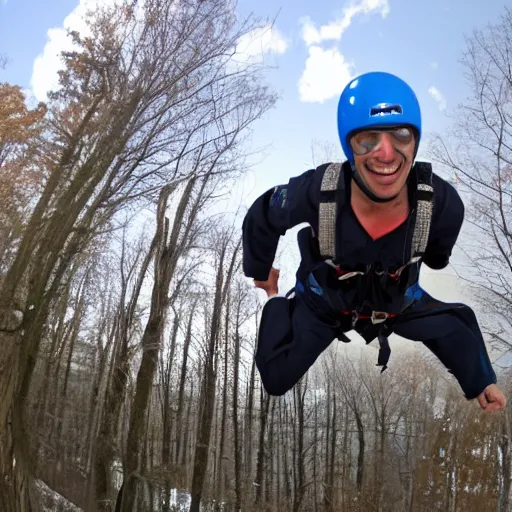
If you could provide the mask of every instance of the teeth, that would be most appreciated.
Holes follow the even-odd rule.
[[[392,174],[396,172],[400,166],[396,166],[396,167],[375,168],[370,168],[371,171],[375,173],[384,175],[388,175]]]

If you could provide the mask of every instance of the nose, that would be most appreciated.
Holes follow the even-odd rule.
[[[392,162],[396,157],[396,151],[394,146],[392,142],[391,135],[384,132],[380,134],[380,142],[377,148],[376,148],[374,156],[379,160],[383,162]]]

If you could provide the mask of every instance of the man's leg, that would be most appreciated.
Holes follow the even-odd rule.
[[[262,314],[258,338],[258,345],[255,359],[265,390],[272,395],[282,395],[292,388],[336,337],[335,326],[326,324],[316,317],[298,295],[293,298],[274,297],[265,304]]]
[[[422,298],[399,317],[393,325],[393,331],[397,334],[408,339],[421,342],[430,349],[456,378],[468,400],[475,398],[490,384],[497,382],[476,317],[472,309],[466,305],[457,303],[451,304],[440,302],[424,292]]]

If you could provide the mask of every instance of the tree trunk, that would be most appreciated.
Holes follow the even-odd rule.
[[[318,512],[318,482],[317,467],[318,451],[319,439],[318,432],[319,428],[318,415],[318,401],[316,393],[314,396],[314,419],[313,444],[312,464],[313,490],[313,508],[314,512]]]
[[[307,379],[301,379],[294,388],[295,407],[296,441],[294,448],[295,458],[295,468],[296,478],[294,482],[295,487],[293,507],[293,512],[299,512],[304,498],[305,471],[304,452],[304,397],[307,387]]]
[[[191,387],[191,391],[190,398],[188,404],[185,424],[191,427],[189,429],[185,429],[184,433],[183,444],[183,448],[181,454],[181,466],[186,467],[187,465],[187,461],[191,452],[191,448],[189,446],[190,438],[190,434],[193,430],[192,408],[194,404],[194,383],[192,380]],[[194,415],[194,417],[197,422],[197,415]]]
[[[254,406],[254,399],[256,375],[255,357],[252,358],[250,376],[248,385],[247,400],[246,412],[245,416],[244,435],[245,459],[245,477],[246,481],[251,482],[254,468],[253,459],[253,428]]]
[[[273,505],[276,510],[278,507],[276,497],[278,493],[276,487],[278,483],[277,475],[275,470],[276,454],[276,446],[275,417],[276,401],[272,399],[272,405],[270,411],[270,418],[269,423],[270,427],[268,430],[268,457],[270,461],[266,479],[267,485],[267,501],[269,509]]]
[[[284,465],[284,477],[285,499],[286,503],[292,503],[292,489],[290,481],[289,456],[290,451],[287,433],[289,430],[289,426],[288,413],[286,401],[280,399],[279,404],[280,414],[279,427],[281,435],[281,441]],[[284,405],[284,414],[282,414],[282,405]]]
[[[217,476],[217,485],[216,500],[222,504],[224,501],[224,462],[225,442],[227,419],[228,393],[228,380],[229,358],[229,320],[231,312],[230,307],[231,303],[229,294],[228,293],[225,310],[224,341],[224,362],[223,375],[222,396],[220,426],[220,436],[218,454],[218,467],[215,473]]]
[[[357,471],[356,482],[358,491],[361,492],[362,491],[364,476],[364,459],[365,445],[364,426],[362,420],[360,411],[357,404],[354,404],[353,412],[355,416],[359,443],[357,465]]]
[[[144,421],[153,383],[154,375],[157,367],[166,310],[168,305],[169,286],[177,264],[176,253],[178,246],[178,239],[186,209],[190,199],[195,180],[191,179],[188,183],[184,191],[176,212],[172,233],[168,242],[169,223],[165,216],[168,198],[171,192],[171,187],[164,187],[159,198],[157,218],[157,228],[154,240],[156,245],[155,268],[155,275],[148,322],[142,337],[141,345],[143,350],[141,363],[137,376],[135,394],[132,405],[128,432],[127,449],[123,480],[125,485],[122,492],[121,507],[121,512],[132,512],[135,502],[139,478],[141,441],[143,440]]]
[[[502,466],[502,488],[500,489],[499,504],[500,508],[499,512],[511,512],[510,495],[511,491],[512,465],[511,461],[512,457],[511,439],[512,433],[511,422],[512,424],[512,415],[510,405],[506,409],[501,422],[501,430],[500,447],[503,459]]]
[[[162,443],[161,464],[167,476],[170,470],[171,454],[171,405],[170,401],[171,387],[171,376],[175,351],[176,347],[178,332],[181,321],[180,315],[178,313],[174,320],[171,338],[171,344],[168,357],[165,364],[161,360],[162,372],[162,377],[163,395],[161,407],[162,407]],[[170,489],[171,483],[168,477],[165,478],[165,487],[164,492],[165,496],[163,512],[170,512]]]
[[[233,385],[232,408],[233,434],[234,461],[235,481],[235,511],[242,510],[241,477],[242,479],[241,455],[242,457],[240,442],[239,419],[238,403],[239,397],[239,377],[240,355],[240,345],[241,341],[239,329],[240,327],[240,307],[241,301],[238,301],[236,316],[234,342],[233,371]]]
[[[332,412],[331,435],[330,455],[329,468],[329,487],[331,491],[330,510],[334,512],[335,508],[334,479],[335,471],[336,451],[337,435],[337,405],[336,392],[333,388],[332,399]]]
[[[342,461],[341,462],[342,466],[341,485],[341,510],[345,511],[345,507],[347,502],[346,497],[346,493],[348,478],[349,471],[347,471],[349,462],[351,464],[351,458],[349,455],[349,451],[351,448],[351,442],[349,442],[349,407],[346,401],[345,403],[344,409],[343,436]]]
[[[256,473],[254,481],[255,489],[255,505],[260,505],[261,503],[263,486],[263,478],[265,454],[265,433],[270,401],[270,396],[261,389],[261,401],[260,418],[259,437],[257,461]]]
[[[176,455],[175,460],[176,464],[180,464],[185,467],[186,453],[186,440],[182,441],[183,423],[183,416],[185,401],[184,402],[186,380],[189,348],[192,337],[192,329],[195,310],[197,306],[198,298],[196,298],[193,303],[191,308],[184,341],[183,355],[182,359],[178,397],[178,403],[176,417],[177,424],[176,435]],[[189,400],[191,403],[194,397],[190,395]],[[185,455],[181,459],[182,451]],[[184,424],[188,425],[188,421]],[[188,432],[186,428],[184,432]]]
[[[61,445],[62,434],[65,412],[65,404],[68,388],[72,357],[73,357],[74,346],[79,333],[85,305],[84,304],[84,295],[85,281],[87,280],[87,276],[80,284],[80,287],[77,296],[77,304],[74,312],[71,330],[67,357],[63,383],[58,402],[58,406],[56,414],[57,422],[56,437],[55,435],[56,446]],[[62,457],[64,450],[60,449],[56,459],[55,469],[62,461]]]
[[[203,381],[201,389],[200,403],[201,409],[199,420],[192,481],[190,512],[199,512],[203,489],[208,463],[208,456],[213,415],[215,403],[216,375],[215,357],[220,329],[222,307],[225,302],[234,270],[238,251],[241,245],[241,241],[239,241],[232,255],[228,270],[225,275],[224,265],[230,237],[225,237],[221,244],[216,278],[214,303],[211,317],[208,348],[206,356]]]

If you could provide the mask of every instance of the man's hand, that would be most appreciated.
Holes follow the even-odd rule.
[[[483,392],[477,397],[478,402],[481,408],[486,412],[501,410],[505,408],[507,400],[503,393],[496,384],[492,384],[487,386]]]
[[[268,298],[273,296],[278,295],[278,289],[279,269],[271,268],[267,281],[262,281],[254,280],[255,287],[262,289],[267,293]]]

